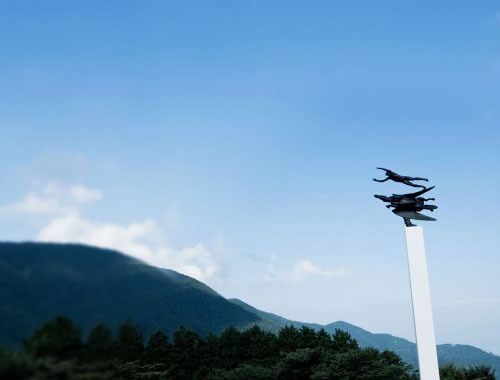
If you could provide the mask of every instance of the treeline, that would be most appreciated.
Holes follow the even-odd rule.
[[[80,332],[68,318],[58,317],[44,325],[25,341],[23,349],[17,353],[0,349],[0,379],[19,380],[27,379],[40,380],[126,380],[130,379],[157,380],[197,379],[210,380],[261,380],[268,379],[299,380],[306,379],[327,380],[418,379],[417,373],[393,352],[359,347],[356,341],[346,332],[338,330],[331,336],[323,330],[317,332],[309,328],[284,327],[277,335],[265,332],[256,326],[242,332],[234,328],[228,328],[219,337],[211,334],[204,338],[182,327],[174,332],[171,340],[160,330],[148,337],[146,344],[137,328],[130,322],[123,323],[114,334],[105,324],[94,327],[83,342]],[[483,366],[466,369],[448,366],[441,369],[442,380],[494,380],[495,376],[489,367]]]

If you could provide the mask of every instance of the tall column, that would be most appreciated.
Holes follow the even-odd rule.
[[[422,226],[413,226],[411,227],[406,227],[406,237],[408,261],[414,318],[420,375],[420,380],[439,380],[439,371],[436,346],[430,293],[426,258]]]

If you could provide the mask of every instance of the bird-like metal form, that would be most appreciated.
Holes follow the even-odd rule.
[[[383,180],[374,179],[374,181],[380,182],[384,182],[390,179],[391,180],[405,184],[414,187],[423,187],[423,189],[414,193],[400,194],[392,194],[392,196],[374,195],[374,197],[388,203],[387,208],[393,208],[392,212],[397,215],[403,218],[406,226],[410,227],[415,225],[410,221],[413,220],[435,221],[436,219],[420,213],[420,211],[427,210],[432,212],[439,207],[432,205],[428,205],[424,202],[436,200],[433,198],[425,198],[421,196],[436,187],[434,186],[427,188],[424,186],[414,184],[409,181],[421,180],[428,181],[426,178],[402,176],[384,168],[378,168],[376,169],[386,170],[387,178]]]
[[[380,180],[373,178],[374,181],[379,182],[385,182],[389,180],[402,183],[408,185],[408,186],[426,188],[425,186],[412,183],[411,181],[426,181],[427,183],[428,179],[426,178],[416,177],[404,176],[396,173],[390,170],[385,168],[377,167],[377,169],[385,171],[386,177],[385,179],[381,180]]]
[[[428,216],[418,213],[423,210],[429,210],[432,212],[439,207],[432,205],[426,205],[425,202],[435,200],[434,198],[424,198],[419,196],[433,189],[435,186],[413,193],[399,195],[394,193],[392,196],[374,195],[374,197],[390,204],[385,207],[389,208],[393,208],[392,212],[404,219],[406,226],[415,226],[411,223],[411,219],[431,221],[437,220]]]

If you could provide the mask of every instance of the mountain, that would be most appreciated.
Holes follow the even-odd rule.
[[[337,328],[348,332],[357,340],[359,345],[363,347],[371,346],[381,350],[388,349],[395,352],[406,362],[418,369],[418,360],[416,344],[405,339],[386,334],[375,334],[353,325],[343,322],[334,322],[324,327],[326,331],[332,333]],[[500,373],[500,357],[491,354],[469,345],[462,345],[442,344],[437,346],[438,360],[440,364],[456,363],[466,367],[475,365],[484,364],[488,365],[495,369],[496,373]]]
[[[274,314],[259,310],[237,299],[226,299],[204,284],[194,279],[171,270],[155,268],[123,254],[110,250],[74,244],[26,243],[0,243],[0,345],[17,346],[37,328],[56,315],[67,315],[81,328],[84,335],[99,322],[114,328],[128,318],[134,322],[146,336],[159,328],[171,335],[180,325],[204,335],[210,332],[218,334],[230,325],[242,329],[258,324],[264,330],[276,333],[285,325],[305,326],[318,330],[322,328],[331,333],[338,329],[348,331],[362,347],[368,346],[396,351],[406,362],[417,366],[416,344],[388,334],[375,334],[353,325],[340,321],[325,325],[292,321]],[[465,366],[483,364],[490,365],[500,374],[500,357],[490,354],[471,346],[446,344],[437,346],[440,364],[452,362]]]
[[[160,327],[169,334],[182,325],[203,335],[209,332],[220,333],[229,325],[243,327],[259,320],[257,316],[230,302],[199,281],[170,270],[156,268],[114,251],[72,244],[18,243],[0,243],[0,344],[17,345],[45,321],[59,314],[70,317],[85,333],[100,321],[114,328],[126,319],[133,320],[146,336]]]
[[[316,330],[323,329],[330,334],[335,332],[336,329],[347,331],[358,343],[362,347],[372,347],[382,350],[390,350],[395,352],[406,362],[418,369],[418,360],[416,344],[404,339],[388,334],[375,334],[354,325],[341,321],[334,322],[326,325],[322,325],[311,323],[305,323],[289,320],[274,314],[261,311],[249,305],[238,299],[230,299],[230,301],[257,315],[262,319],[256,323],[261,327],[269,331],[276,332],[285,326],[292,325],[298,328],[304,326],[312,328]],[[496,373],[500,373],[500,357],[479,349],[473,346],[465,345],[442,344],[437,346],[438,358],[440,364],[455,363],[465,367],[483,364],[488,365],[495,369]]]
[[[281,328],[292,325],[297,328],[304,326],[317,330],[318,330],[324,327],[319,324],[300,322],[287,319],[272,313],[262,311],[251,306],[240,300],[232,297],[229,301],[256,315],[260,318],[256,323],[259,327],[267,331],[275,333],[275,334],[279,332]]]

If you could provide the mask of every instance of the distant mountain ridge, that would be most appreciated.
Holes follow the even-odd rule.
[[[379,334],[373,333],[356,326],[343,321],[339,321],[324,325],[294,321],[281,317],[275,314],[265,312],[257,309],[249,305],[238,299],[228,299],[232,302],[259,316],[261,320],[257,322],[260,327],[269,331],[278,332],[283,326],[292,325],[298,328],[304,326],[312,328],[316,330],[323,329],[330,334],[335,332],[336,329],[347,331],[358,343],[362,347],[372,347],[382,350],[390,350],[395,352],[406,362],[418,369],[418,360],[416,344],[405,339],[388,334]],[[466,367],[475,365],[484,364],[491,366],[495,370],[497,374],[500,374],[500,357],[482,350],[474,346],[466,345],[441,344],[437,346],[439,364],[455,363]]]
[[[276,332],[286,325],[305,326],[318,330],[322,328],[331,333],[338,329],[348,331],[362,347],[370,346],[379,349],[389,349],[399,354],[402,359],[416,367],[417,357],[415,343],[387,334],[376,334],[342,321],[324,325],[289,320],[277,315],[259,310],[237,299],[226,299],[206,285],[194,279],[171,270],[153,267],[115,251],[75,244],[25,243],[0,243],[0,345],[16,346],[47,320],[58,314],[68,316],[82,329],[84,334],[97,323],[104,323],[114,328],[126,319],[132,320],[146,336],[159,328],[170,334],[181,325],[204,335],[210,332],[218,334],[230,325],[242,329],[256,325],[267,331]],[[465,366],[483,364],[490,365],[500,374],[500,357],[485,352],[473,346],[444,344],[437,347],[440,363],[454,362]]]

